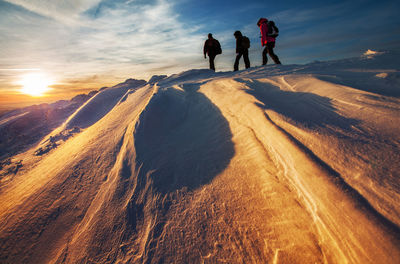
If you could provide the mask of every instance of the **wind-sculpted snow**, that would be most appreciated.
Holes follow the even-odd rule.
[[[215,73],[208,70],[193,70],[170,76],[156,76],[146,83],[131,79],[110,89],[103,90],[74,113],[64,125],[53,131],[43,143],[39,155],[36,148],[11,158],[14,163],[4,164],[0,186],[0,263],[400,263],[400,257],[400,142],[400,101],[396,94],[400,87],[395,77],[399,74],[398,63],[391,62],[388,53],[371,53],[367,56],[332,62],[317,62],[306,65],[286,65],[259,67],[233,73]],[[45,148],[47,142],[57,144],[55,148]],[[376,86],[372,91],[371,78]]]
[[[109,112],[118,102],[129,89],[135,89],[146,84],[146,81],[142,80],[130,80],[126,81],[126,82],[111,88],[106,89],[102,91],[95,96],[89,101],[67,121],[67,128],[72,128],[76,126],[81,128],[85,128],[93,124],[99,120]]]
[[[281,89],[278,84],[272,82],[248,81],[243,81],[239,78],[237,81],[245,83],[247,87],[246,92],[252,95],[260,102],[258,105],[266,110],[271,110],[281,115],[286,119],[300,126],[311,129],[316,129],[330,127],[336,127],[342,130],[348,130],[359,122],[357,119],[347,118],[339,114],[331,98],[320,96],[315,93]]]

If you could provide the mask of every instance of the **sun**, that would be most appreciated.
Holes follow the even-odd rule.
[[[42,73],[31,73],[29,74],[23,75],[20,81],[18,82],[22,87],[20,91],[22,93],[30,95],[35,97],[39,97],[42,96],[51,89],[48,87],[54,82],[48,77]]]

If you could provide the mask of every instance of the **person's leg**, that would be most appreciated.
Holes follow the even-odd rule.
[[[266,65],[268,61],[267,55],[268,51],[268,47],[266,45],[262,53],[262,57],[263,61],[262,65]]]
[[[246,69],[250,68],[250,61],[248,55],[248,49],[245,49],[245,50],[243,54],[245,65]]]
[[[271,43],[267,43],[268,52],[271,57],[276,64],[281,64],[281,63],[278,57],[274,52],[273,49],[275,46],[275,42],[269,42]]]
[[[214,58],[215,60],[216,55],[210,54],[209,55],[210,69],[214,71],[215,71]]]
[[[234,71],[238,71],[239,61],[242,55],[242,53],[238,53],[238,55],[236,57],[234,65]]]

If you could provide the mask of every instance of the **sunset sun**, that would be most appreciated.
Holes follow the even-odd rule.
[[[22,85],[20,92],[29,95],[37,97],[42,96],[48,91],[50,90],[49,85],[51,85],[53,82],[50,78],[43,74],[39,73],[32,73],[30,74],[24,75],[19,82],[20,85]]]

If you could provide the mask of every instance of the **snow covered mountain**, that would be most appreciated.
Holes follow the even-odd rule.
[[[97,93],[97,91],[93,91],[88,94],[80,94],[74,97],[70,100],[61,100],[54,103],[35,105],[6,112],[0,115],[0,165],[9,162],[8,158],[35,145],[45,136],[60,125],[85,102],[90,98]]]
[[[0,263],[400,263],[400,55],[393,52],[378,53],[370,52],[361,57],[337,61],[311,63],[306,65],[278,65],[252,68],[244,71],[215,73],[208,70],[193,70],[170,76],[156,76],[148,82],[131,80],[98,93],[85,103],[60,126],[47,135],[37,146],[15,156],[2,168],[0,187]]]

